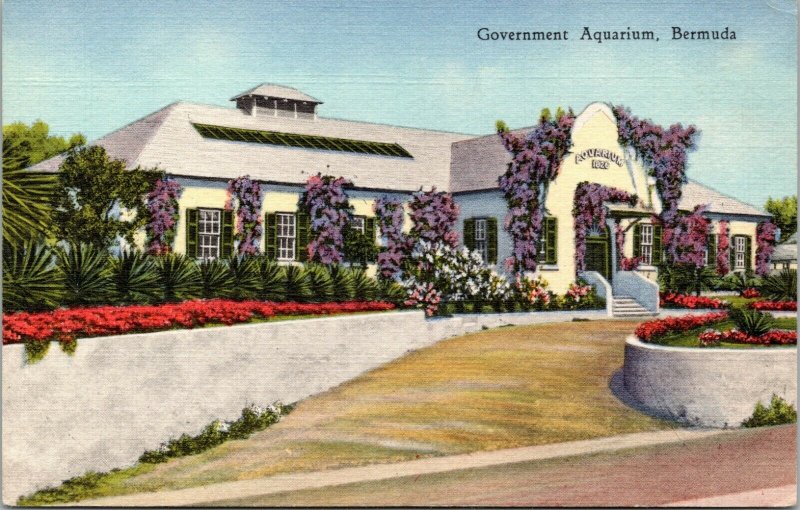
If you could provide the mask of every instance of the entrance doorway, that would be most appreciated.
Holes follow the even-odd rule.
[[[611,281],[612,274],[610,261],[611,257],[609,236],[607,230],[601,235],[586,236],[585,269],[588,271],[595,271],[602,275],[607,281]]]

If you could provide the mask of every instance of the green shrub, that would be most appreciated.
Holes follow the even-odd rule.
[[[774,327],[774,319],[772,315],[768,313],[744,308],[733,308],[729,313],[729,317],[735,324],[738,329],[751,336],[759,336],[764,334]]]
[[[770,275],[762,285],[760,289],[761,293],[769,299],[776,300],[780,300],[797,301],[797,273],[796,269],[784,269],[779,273]]]
[[[256,258],[250,255],[241,254],[230,258],[227,262],[232,280],[232,291],[230,297],[237,300],[256,299],[260,285],[258,268]]]
[[[64,303],[70,306],[78,306],[94,304],[106,304],[111,300],[113,288],[109,268],[110,257],[106,250],[91,244],[82,243],[78,244],[71,243],[57,250],[58,263],[64,278],[64,284],[65,290]]]
[[[768,408],[763,405],[760,401],[756,404],[753,415],[742,423],[742,427],[750,428],[755,427],[777,425],[793,423],[797,422],[797,412],[793,405],[789,404],[782,398],[773,394]]]
[[[177,302],[199,297],[202,290],[202,282],[199,270],[196,263],[182,254],[171,253],[157,259],[156,265],[163,292],[163,299],[167,302]]]
[[[305,302],[311,300],[314,296],[308,279],[306,270],[302,266],[291,265],[285,267],[284,272],[286,280],[285,289],[286,300],[296,302]]]
[[[402,285],[392,280],[381,280],[379,286],[379,299],[385,301],[400,305],[406,301],[407,295],[406,291]]]
[[[313,294],[313,300],[317,302],[329,302],[333,300],[335,294],[333,281],[330,274],[324,265],[310,264],[307,269],[307,279]]]
[[[199,263],[199,268],[202,288],[201,292],[201,296],[206,299],[217,298],[226,298],[231,296],[233,292],[233,284],[234,280],[227,264],[219,259],[205,260]]]
[[[28,241],[14,248],[4,244],[2,265],[3,275],[3,306],[5,311],[16,311],[21,310],[30,311],[54,309],[61,303],[63,296],[63,275],[54,261],[53,253],[45,244],[32,241]]]
[[[354,272],[350,269],[337,264],[329,266],[329,273],[332,280],[333,290],[333,300],[338,302],[351,301],[355,299]]]
[[[286,300],[286,275],[284,269],[276,262],[263,255],[256,258],[256,263],[258,275],[258,284],[257,295],[258,299],[265,301],[282,301]]]
[[[159,275],[154,260],[150,257],[137,250],[126,250],[121,253],[119,257],[112,258],[110,266],[110,277],[112,285],[113,301],[120,304],[147,304],[159,301],[162,296],[162,289],[159,279]]]
[[[353,272],[353,296],[355,300],[362,301],[372,301],[378,298],[379,292],[378,282],[374,278],[370,278],[363,269],[355,269]]]
[[[29,340],[25,342],[26,363],[32,364],[42,360],[46,355],[49,350],[50,344],[50,340],[45,340],[41,341],[37,340]]]
[[[673,292],[683,294],[689,294],[694,293],[698,296],[702,290],[710,290],[714,285],[717,278],[715,270],[709,267],[697,268],[692,264],[663,264],[659,266],[658,279],[662,291]]]

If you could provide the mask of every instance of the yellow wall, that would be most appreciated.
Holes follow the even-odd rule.
[[[180,253],[186,253],[186,209],[200,208],[204,207],[221,209],[224,208],[227,198],[227,193],[224,188],[214,187],[207,187],[185,186],[182,192],[179,202],[179,216],[174,245],[175,252]]]

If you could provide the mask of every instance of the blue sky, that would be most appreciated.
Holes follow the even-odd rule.
[[[230,97],[263,81],[293,86],[325,101],[319,112],[327,116],[479,134],[490,133],[497,118],[514,127],[534,124],[541,107],[571,106],[578,112],[595,100],[627,105],[634,113],[666,125],[676,122],[696,124],[703,132],[698,150],[690,156],[689,176],[750,203],[762,205],[767,196],[780,196],[796,192],[797,75],[796,70],[796,6],[789,0],[718,2],[674,1],[590,2],[461,2],[457,8],[448,2],[220,1],[67,1],[5,0],[3,7],[3,122],[45,120],[58,135],[83,131],[91,140],[177,100],[227,105]],[[481,26],[496,30],[569,30],[570,42],[482,42],[475,35]],[[600,43],[579,40],[583,25],[595,30],[653,30],[660,42],[609,41]],[[688,30],[729,28],[736,32],[737,41],[672,41],[672,25]]]

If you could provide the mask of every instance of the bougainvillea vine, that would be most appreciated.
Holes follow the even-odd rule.
[[[176,180],[169,178],[156,180],[153,190],[147,196],[147,202],[148,222],[145,227],[147,239],[146,248],[147,253],[153,255],[163,255],[171,252],[178,218],[178,200],[183,189]]]
[[[698,206],[689,214],[679,214],[673,224],[673,229],[664,228],[663,241],[668,251],[668,256],[673,263],[693,265],[697,269],[705,266],[705,257],[708,236],[711,224],[709,220],[703,216],[706,210],[706,206]]]
[[[730,243],[728,229],[728,220],[719,220],[718,229],[716,262],[716,270],[717,274],[722,276],[727,275],[730,271]]]
[[[408,250],[408,241],[402,230],[404,221],[404,213],[403,202],[399,199],[383,196],[376,200],[373,207],[381,234],[385,241],[385,245],[377,255],[377,263],[380,276],[386,279],[399,278],[402,272],[402,261]]]
[[[549,185],[559,174],[562,159],[571,146],[571,130],[575,117],[571,110],[567,112],[559,112],[554,120],[550,118],[549,113],[543,114],[538,125],[525,137],[510,132],[503,122],[498,122],[497,131],[506,150],[511,154],[512,158],[505,173],[497,180],[507,202],[508,210],[504,224],[505,230],[510,234],[513,245],[512,254],[506,262],[507,267],[518,272],[535,270],[537,266],[538,246],[545,214],[545,206]]]
[[[640,119],[632,115],[628,109],[618,105],[613,111],[617,120],[619,141],[621,144],[632,147],[656,179],[656,190],[661,201],[662,208],[660,216],[664,231],[664,242],[668,254],[677,252],[666,239],[670,238],[675,243],[679,237],[668,235],[679,220],[678,205],[682,196],[682,187],[687,181],[686,173],[687,153],[695,148],[695,141],[698,130],[692,124],[684,128],[681,124],[674,124],[667,129],[647,119]]]
[[[770,270],[769,265],[774,249],[776,241],[776,234],[777,226],[772,222],[768,220],[757,223],[756,240],[757,245],[756,254],[756,273],[760,276],[765,276],[769,274]]]
[[[410,233],[413,238],[431,243],[441,243],[453,247],[458,246],[458,234],[453,229],[458,218],[459,206],[455,202],[451,194],[446,192],[437,192],[435,187],[429,191],[418,191],[412,194],[412,198],[409,204],[409,212],[412,223]]]
[[[342,177],[317,174],[310,177],[306,183],[305,190],[300,199],[299,205],[300,209],[308,213],[311,219],[308,248],[309,260],[329,264],[341,263],[344,259],[343,247],[344,243],[343,230],[351,218],[353,210],[344,188],[353,185],[350,181]]]
[[[585,270],[586,237],[593,228],[604,230],[606,226],[607,209],[605,205],[606,202],[626,203],[632,206],[637,203],[638,197],[623,190],[605,186],[601,184],[584,181],[577,185],[574,197],[573,210],[575,237],[575,256],[576,272],[580,272]]]
[[[258,254],[261,236],[263,232],[262,219],[260,215],[262,203],[262,191],[259,183],[245,175],[229,181],[227,190],[229,197],[225,205],[225,210],[236,210],[236,239],[238,243],[238,253],[243,254]]]

